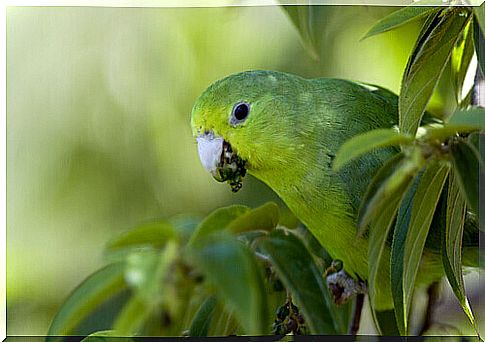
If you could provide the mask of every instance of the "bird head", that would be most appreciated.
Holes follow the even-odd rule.
[[[295,140],[287,133],[294,120],[294,109],[288,101],[289,89],[295,85],[294,77],[287,74],[267,71],[249,71],[229,76],[212,84],[197,100],[193,108],[191,122],[193,133],[197,141],[199,156],[202,164],[218,182],[229,182],[234,192],[239,190],[246,172],[261,176],[265,171],[283,167],[291,158],[291,151],[295,151]]]

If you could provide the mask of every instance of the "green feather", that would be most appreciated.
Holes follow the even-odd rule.
[[[311,80],[280,72],[266,71],[250,71],[229,76],[213,84],[199,98],[194,106],[192,114],[192,128],[195,135],[210,131],[221,137],[231,145],[234,152],[245,161],[248,172],[265,183],[276,192],[294,213],[309,229],[333,258],[342,260],[347,273],[365,280],[368,274],[367,253],[368,246],[366,238],[356,239],[356,215],[367,185],[380,166],[398,150],[393,148],[380,149],[354,160],[337,173],[331,169],[332,161],[339,147],[352,136],[377,128],[389,128],[398,124],[398,105],[397,96],[385,89],[339,79],[321,78]],[[240,102],[250,103],[250,111],[246,121],[236,126],[229,124],[233,106]],[[380,289],[383,300],[375,304],[377,310],[392,309],[392,303],[389,276],[383,275]],[[440,254],[432,253],[422,259],[430,262],[422,268],[427,271],[437,265],[437,277],[443,273],[435,256]]]

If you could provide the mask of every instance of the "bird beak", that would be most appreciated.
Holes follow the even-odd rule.
[[[245,165],[245,161],[240,158],[232,149],[231,145],[221,137],[217,136],[212,132],[206,132],[197,136],[197,138],[199,157],[203,166],[217,181],[222,182],[227,181],[230,185],[233,192],[237,192],[242,186],[242,180],[246,173]]]
[[[198,146],[198,151],[200,160],[203,166],[216,180],[221,181],[218,176],[219,176],[218,169],[221,163],[221,158],[223,150],[224,139],[220,137],[215,136],[212,132],[206,132],[208,133],[201,134],[196,138]]]

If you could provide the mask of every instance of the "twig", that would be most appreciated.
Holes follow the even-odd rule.
[[[356,295],[356,300],[353,311],[352,322],[350,327],[349,328],[349,334],[352,335],[356,335],[359,329],[362,310],[363,309],[364,297],[365,295],[362,293]]]

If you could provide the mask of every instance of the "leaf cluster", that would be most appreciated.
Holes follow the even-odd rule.
[[[62,340],[65,335],[89,335],[86,340],[96,339],[105,336],[211,336],[239,334],[257,335],[294,333],[337,334],[346,333],[349,327],[351,303],[338,307],[332,301],[323,274],[330,261],[316,240],[302,226],[290,230],[281,225],[278,205],[271,202],[254,209],[240,205],[219,208],[200,221],[190,218],[156,221],[143,224],[116,237],[106,245],[105,254],[109,264],[90,276],[71,293],[52,322],[48,340]],[[282,315],[285,307],[292,311]]]
[[[479,178],[483,176],[483,155],[479,154],[478,143],[484,138],[485,120],[485,109],[472,105],[473,87],[464,95],[466,73],[470,72],[471,61],[475,51],[479,62],[478,74],[483,68],[483,43],[479,38],[484,32],[484,5],[478,8],[460,7],[408,7],[397,11],[381,20],[367,33],[366,38],[395,28],[412,20],[421,19],[425,21],[408,61],[402,80],[399,98],[399,129],[383,129],[373,130],[354,137],[342,145],[335,159],[334,169],[338,170],[351,160],[372,150],[387,146],[400,146],[401,152],[384,164],[371,181],[361,205],[358,218],[359,234],[363,234],[369,227],[369,292],[372,303],[379,295],[377,288],[379,270],[387,264],[383,256],[383,251],[390,237],[391,243],[390,269],[395,318],[399,334],[409,335],[409,315],[418,272],[421,261],[426,258],[425,244],[430,237],[433,221],[439,221],[440,250],[443,269],[454,292],[470,322],[476,328],[476,322],[465,293],[462,270],[464,249],[463,239],[465,231],[476,229],[476,223],[469,228],[464,223],[476,219],[478,212]],[[437,118],[428,124],[423,120],[427,105],[444,69],[449,64],[452,69],[452,79],[457,106],[453,114],[441,120]]]

